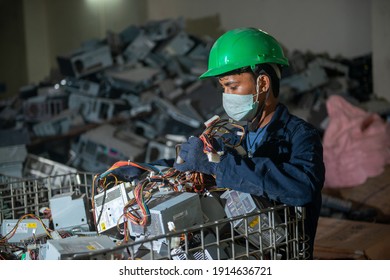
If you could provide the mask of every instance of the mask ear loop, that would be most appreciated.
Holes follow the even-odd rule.
[[[259,75],[256,80],[256,94],[257,100],[254,102],[259,102],[259,81],[258,83],[260,76],[261,75]]]
[[[248,127],[249,131],[253,132],[254,131],[257,129],[263,120],[261,120],[262,115],[265,107],[265,105],[269,97],[270,91],[269,87],[266,94],[266,97],[263,103],[257,112],[255,118],[248,122]],[[259,79],[261,75],[265,74],[265,70],[261,70],[256,81],[256,87],[257,101],[255,102],[259,102],[259,86],[258,79]]]

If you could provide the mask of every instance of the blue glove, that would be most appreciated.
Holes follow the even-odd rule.
[[[104,177],[110,181],[115,179],[109,175],[115,175],[115,176],[118,180],[127,182],[131,182],[135,180],[138,180],[141,175],[146,171],[134,166],[129,165],[125,165],[114,169],[113,170],[109,170],[101,174],[100,175],[100,179],[104,178]]]
[[[180,163],[174,162],[174,168],[182,172],[189,171],[193,171],[211,175],[215,174],[216,172],[217,163],[209,162],[207,155],[203,151],[204,143],[197,137],[190,137],[188,141],[182,144],[180,149],[179,156],[184,162]]]
[[[125,166],[122,166],[117,168],[111,171],[113,172],[110,172],[118,177],[118,179],[119,179],[123,181],[130,182],[136,179],[140,179],[138,178],[146,171],[134,166],[128,165]]]

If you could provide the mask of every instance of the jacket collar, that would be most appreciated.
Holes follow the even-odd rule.
[[[285,105],[281,103],[278,103],[276,107],[275,112],[267,126],[266,131],[279,131],[279,130],[284,128],[290,117],[289,111]]]

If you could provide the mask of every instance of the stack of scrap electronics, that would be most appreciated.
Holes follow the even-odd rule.
[[[38,84],[23,86],[17,99],[0,111],[0,117],[2,128],[24,127],[28,132],[31,142],[29,152],[83,171],[102,172],[116,161],[129,159],[139,161],[154,160],[166,154],[171,155],[177,143],[201,130],[205,120],[223,111],[220,97],[213,81],[200,81],[197,77],[206,70],[209,49],[212,42],[209,38],[199,38],[189,34],[185,30],[184,20],[180,18],[146,22],[143,26],[132,25],[119,32],[108,31],[104,39],[93,39],[83,42],[79,48],[57,56],[58,71]],[[25,175],[20,171],[14,174],[21,178]]]

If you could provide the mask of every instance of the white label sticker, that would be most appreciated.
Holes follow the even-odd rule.
[[[17,228],[15,233],[26,233],[28,232],[28,228],[26,223],[19,223],[18,227]],[[7,223],[6,226],[6,230],[7,234],[9,232],[15,227],[16,223]]]

